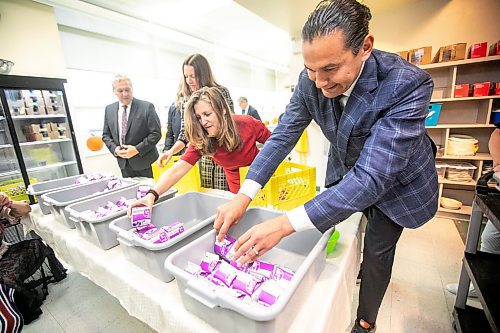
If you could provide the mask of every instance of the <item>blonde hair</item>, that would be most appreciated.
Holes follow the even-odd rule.
[[[185,128],[186,137],[193,146],[203,155],[213,155],[219,146],[224,146],[228,152],[232,152],[238,149],[242,145],[242,140],[235,123],[226,100],[220,91],[217,87],[205,87],[193,93],[188,101],[184,112]],[[220,126],[214,137],[209,137],[207,132],[201,124],[196,115],[194,107],[201,100],[210,103],[218,119]]]

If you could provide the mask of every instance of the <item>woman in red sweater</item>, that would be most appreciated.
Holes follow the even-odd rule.
[[[143,198],[135,202],[132,206],[143,204],[152,207],[155,197],[165,192],[177,183],[195,164],[203,156],[209,156],[224,169],[231,193],[237,193],[240,187],[239,168],[249,166],[259,152],[256,143],[263,143],[270,137],[271,133],[263,123],[249,116],[232,114],[226,101],[220,90],[216,87],[205,87],[193,93],[187,103],[184,116],[186,136],[190,144],[180,160],[170,169],[163,173],[153,189]]]

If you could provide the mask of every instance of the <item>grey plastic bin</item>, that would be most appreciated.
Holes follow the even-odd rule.
[[[138,181],[128,178],[124,179],[120,179],[122,186],[116,189],[103,192],[106,188],[110,179],[105,179],[84,184],[74,187],[67,188],[62,190],[49,192],[43,195],[42,194],[43,203],[42,205],[49,207],[50,211],[54,217],[55,220],[72,229],[76,228],[74,224],[69,218],[69,214],[65,210],[66,207],[71,204],[115,191],[125,188],[137,185]]]
[[[281,240],[279,244],[262,256],[262,260],[269,261],[291,269],[296,272],[288,288],[271,307],[266,307],[256,303],[252,304],[245,303],[216,288],[206,287],[209,285],[185,271],[189,261],[199,264],[207,251],[214,253],[214,242],[217,233],[213,230],[170,255],[166,260],[165,267],[177,280],[177,284],[181,290],[181,297],[185,307],[222,332],[267,332],[288,331],[292,320],[299,310],[311,287],[315,282],[325,266],[326,252],[326,244],[333,231],[333,227],[324,234],[315,229],[295,233]],[[266,220],[282,215],[279,211],[256,207],[248,210],[241,221],[229,230],[229,235],[235,238],[239,237],[251,227]]]
[[[113,220],[127,214],[125,210],[100,218],[91,219],[82,213],[88,210],[95,210],[99,207],[104,206],[108,201],[117,202],[122,196],[129,200],[136,197],[137,190],[141,184],[138,184],[133,186],[90,199],[66,206],[65,210],[69,215],[69,219],[73,222],[79,234],[85,239],[105,250],[109,249],[119,244],[116,233],[109,229],[109,225]],[[159,198],[158,202],[162,202],[166,200],[174,197],[177,191],[172,189],[165,193]]]
[[[185,228],[184,232],[173,239],[161,244],[155,244],[130,233],[131,225],[129,217],[124,217],[115,220],[110,224],[110,228],[117,233],[120,244],[124,246],[124,254],[127,259],[144,270],[162,281],[167,282],[171,281],[174,277],[164,269],[164,263],[167,256],[174,251],[191,242],[198,237],[210,231],[213,227],[213,222],[215,217],[216,207],[229,201],[230,199],[210,194],[195,192],[190,192],[177,196],[170,200],[155,205],[152,212],[152,223],[159,227],[165,226],[175,222],[182,222]]]
[[[75,183],[76,180],[85,175],[79,174],[77,175],[63,178],[31,184],[27,188],[26,192],[30,195],[35,196],[43,214],[47,215],[51,213],[49,206],[44,205],[44,200],[42,197],[42,195],[52,191],[62,190],[62,189],[84,185]]]

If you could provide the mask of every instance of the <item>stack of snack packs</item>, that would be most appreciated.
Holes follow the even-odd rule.
[[[89,219],[93,219],[105,217],[120,211],[126,210],[128,207],[135,199],[127,199],[124,197],[122,197],[115,203],[109,200],[105,206],[98,207],[97,210],[86,210],[81,213],[83,217]]]
[[[270,306],[274,304],[282,293],[285,291],[294,275],[294,271],[266,261],[257,260],[252,263],[239,266],[232,258],[235,252],[234,247],[235,239],[226,235],[224,240],[220,242],[215,241],[214,248],[215,253],[207,252],[199,265],[189,261],[186,271],[195,276],[204,280],[215,288],[221,288],[233,296],[247,302],[257,303],[266,306]]]
[[[115,177],[114,175],[106,173],[101,173],[95,172],[97,173],[91,173],[83,175],[79,177],[75,180],[75,184],[84,184],[92,182],[97,180],[106,179],[111,178],[109,179],[114,179]]]
[[[130,231],[135,235],[152,243],[157,244],[166,242],[180,235],[185,229],[183,223],[179,222],[175,222],[169,225],[158,228],[153,224],[151,222],[151,210],[146,206],[137,206],[132,208],[131,222],[132,228]]]

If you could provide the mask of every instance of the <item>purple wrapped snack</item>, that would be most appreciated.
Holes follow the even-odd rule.
[[[141,238],[144,238],[148,233],[152,233],[156,231],[159,228],[156,228],[153,224],[149,224],[138,228],[132,228],[131,231],[133,233]]]
[[[204,272],[200,266],[190,261],[188,261],[188,264],[185,270],[186,271],[194,276],[203,277],[207,276],[207,274],[205,271]]]
[[[273,305],[277,300],[284,290],[283,289],[276,281],[272,280],[268,280],[263,283],[257,298],[258,303],[267,306]]]
[[[238,271],[233,267],[231,265],[224,261],[222,261],[215,271],[213,273],[214,277],[218,279],[224,283],[227,287],[230,287],[236,277]]]
[[[206,276],[205,275],[206,280],[213,284],[217,286],[224,287],[226,287],[224,283],[220,280],[216,278],[211,274]]]
[[[171,239],[181,234],[185,229],[183,223],[179,222],[175,222],[171,224],[161,228],[164,229],[167,234],[169,239]]]
[[[220,242],[216,240],[214,244],[214,252],[229,260],[232,259],[227,257],[230,253],[231,249],[236,241],[237,240],[233,238],[227,235],[226,235],[224,239]]]
[[[276,266],[276,265],[265,261],[257,260],[253,262],[248,271],[250,273],[254,275],[259,275],[267,279],[271,278],[273,272]]]
[[[294,275],[294,273],[293,271],[289,269],[284,267],[276,266],[273,271],[271,277],[271,279],[276,280],[280,280],[291,281]]]
[[[116,206],[121,207],[126,207],[128,206],[127,201],[127,199],[126,198],[122,196],[116,203]]]
[[[210,272],[212,272],[216,269],[220,262],[218,255],[214,254],[215,253],[205,252],[205,257],[200,264],[201,268],[206,272],[212,273]]]
[[[261,282],[256,279],[251,275],[247,273],[239,271],[237,275],[232,284],[232,288],[235,289],[239,290],[248,294],[248,295],[252,295]]]
[[[137,199],[140,199],[144,197],[150,189],[150,187],[148,186],[142,185],[138,187],[137,193],[136,195]]]
[[[120,179],[113,179],[109,181],[108,180],[107,186],[107,190],[112,190],[120,188],[122,184]]]
[[[150,209],[146,206],[137,206],[132,208],[132,212],[131,221],[132,227],[139,227],[144,226],[151,223],[151,213]]]

